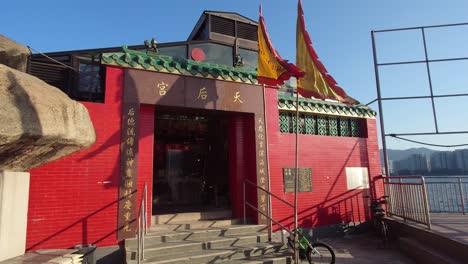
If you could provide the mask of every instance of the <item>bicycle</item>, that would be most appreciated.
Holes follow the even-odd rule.
[[[389,231],[388,224],[384,220],[386,213],[384,207],[383,209],[383,205],[387,203],[387,200],[388,196],[381,196],[381,197],[374,199],[371,200],[370,211],[371,209],[372,215],[372,226],[374,230],[378,233],[382,240],[383,244],[384,247],[388,246]],[[370,198],[369,196],[365,196],[364,198]]]
[[[317,240],[312,243],[302,234],[303,230],[299,227],[295,230],[293,230],[293,234],[290,234],[287,238],[288,240],[288,244],[291,249],[294,249],[294,233],[298,235],[298,240],[299,256],[301,260],[307,259],[309,264],[316,263],[324,263],[335,264],[335,253],[331,246],[323,242],[318,242]]]

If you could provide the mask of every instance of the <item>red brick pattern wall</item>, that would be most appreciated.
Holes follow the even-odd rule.
[[[116,239],[118,187],[119,181],[119,153],[121,117],[121,106],[123,83],[123,69],[114,67],[108,67],[106,78],[106,93],[105,104],[83,103],[88,110],[95,128],[97,136],[97,142],[90,148],[76,153],[32,170],[31,176],[26,249],[29,251],[46,248],[67,248],[79,244],[88,244],[92,243],[102,246],[114,245],[118,243]],[[139,188],[143,186],[144,182],[148,182],[149,198],[151,194],[154,107],[143,105],[140,110],[141,114],[139,150]]]
[[[370,178],[380,176],[380,166],[376,133],[375,120],[367,120],[369,138],[338,137],[306,135],[299,135],[299,167],[312,167],[312,192],[298,193],[298,205],[299,225],[306,227],[336,224],[344,222],[354,222],[365,221],[368,214],[367,209],[367,200],[362,197],[367,194],[367,190],[347,190],[346,167],[368,167]],[[279,132],[279,112],[277,108],[277,89],[267,88],[267,113],[271,190],[275,194],[292,203],[294,202],[294,193],[284,193],[282,167],[295,167],[295,134],[284,134]],[[272,198],[273,218],[291,227],[294,226],[293,209],[276,199]]]

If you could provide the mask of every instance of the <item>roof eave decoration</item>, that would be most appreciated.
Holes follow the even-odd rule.
[[[376,118],[376,112],[370,108],[364,105],[348,105],[343,103],[326,101],[322,100],[303,98],[299,98],[299,111],[303,113],[310,113],[327,115],[340,116],[363,118]],[[278,106],[279,110],[292,111],[296,111],[296,98],[289,96],[278,96]]]
[[[134,50],[130,50],[127,46],[122,46],[123,52],[109,53],[102,54],[102,64],[120,66],[120,67],[140,69],[144,70],[168,73],[190,76],[208,78],[220,80],[246,83],[251,84],[257,84],[257,75],[256,71],[250,71],[242,68],[238,68],[225,65],[211,64],[180,58],[162,55],[151,55],[144,52]]]

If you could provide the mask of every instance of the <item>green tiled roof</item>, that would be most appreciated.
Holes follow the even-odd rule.
[[[147,53],[133,50],[129,50],[125,45],[123,48],[123,52],[113,53],[106,53],[102,55],[102,63],[104,64],[121,66],[121,67],[142,69],[146,70],[201,77],[210,78],[221,80],[240,82],[253,84],[257,84],[257,75],[256,71],[246,70],[246,69],[222,65],[205,63],[181,58],[175,58],[170,56],[160,55],[148,55]]]
[[[369,118],[375,118],[376,112],[364,105],[349,105],[341,103],[313,99],[299,98],[299,102],[300,112],[304,112],[322,114],[340,116],[356,117]],[[296,98],[289,96],[278,96],[278,108],[281,110],[296,111]]]

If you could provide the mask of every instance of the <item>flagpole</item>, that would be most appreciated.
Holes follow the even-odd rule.
[[[267,171],[268,175],[267,179],[268,191],[269,192],[267,196],[268,218],[268,226],[269,230],[268,234],[269,236],[268,238],[271,243],[272,237],[272,207],[271,200],[270,171],[269,162],[268,131],[266,112],[267,113],[266,103],[265,84],[262,84],[263,94],[264,115],[265,137],[265,151]]]
[[[296,135],[295,139],[296,143],[295,150],[295,175],[294,179],[295,183],[294,188],[294,230],[297,230],[298,226],[298,212],[297,208],[298,194],[298,187],[299,165],[299,159],[298,161],[299,147],[298,143],[299,135],[299,98],[298,87],[296,84]],[[298,251],[298,234],[295,233],[294,236],[295,244],[294,242],[295,248],[295,254],[294,259],[295,257],[295,263],[298,263],[299,256]]]

